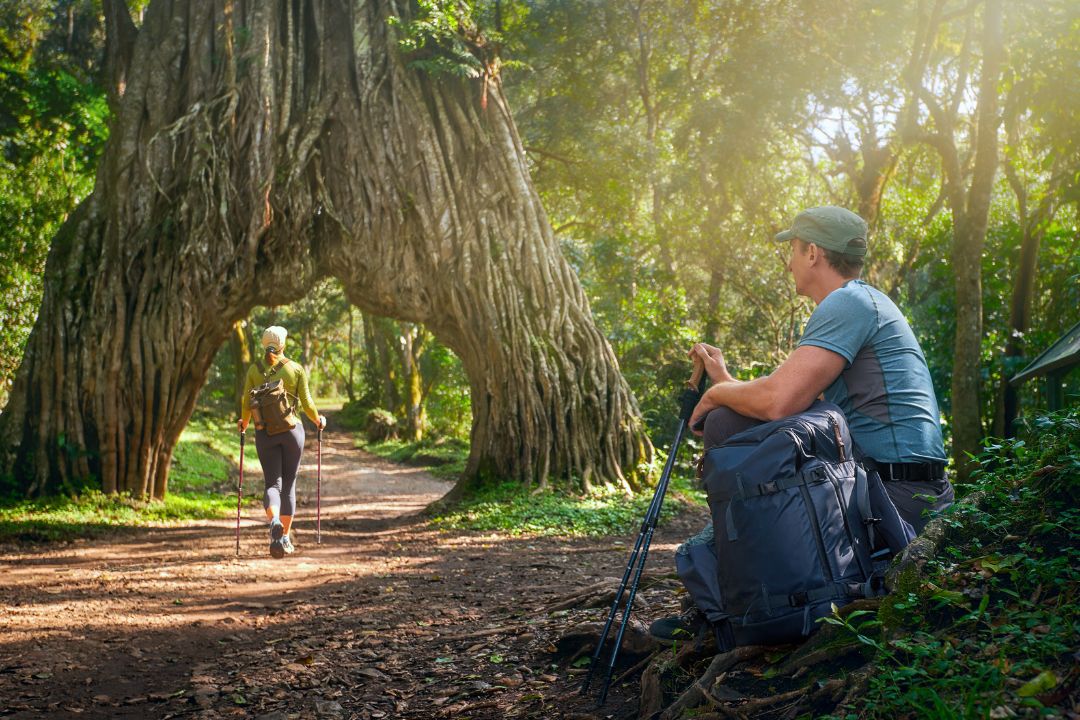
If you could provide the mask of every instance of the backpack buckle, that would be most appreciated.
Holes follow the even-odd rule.
[[[799,591],[788,595],[789,604],[793,607],[802,607],[808,604],[809,600],[807,592],[803,591]]]

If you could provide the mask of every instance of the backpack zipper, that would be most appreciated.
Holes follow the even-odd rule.
[[[839,451],[840,459],[841,462],[846,462],[846,449],[841,434],[839,424],[833,413],[829,412],[828,415],[829,419]]]

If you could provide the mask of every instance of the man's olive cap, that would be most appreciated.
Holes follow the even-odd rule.
[[[844,208],[833,206],[823,206],[805,210],[797,215],[790,229],[778,233],[774,239],[778,242],[785,242],[797,238],[823,248],[844,254],[862,257],[866,254],[867,223],[856,214]],[[849,247],[851,240],[861,241]]]

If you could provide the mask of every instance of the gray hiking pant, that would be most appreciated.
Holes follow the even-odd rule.
[[[295,510],[295,482],[301,461],[305,438],[305,433],[302,422],[298,421],[291,431],[270,435],[263,430],[256,430],[255,440],[257,453],[264,472],[264,507],[279,506],[281,515],[292,516]]]
[[[910,524],[918,535],[934,515],[953,504],[955,498],[953,488],[947,478],[928,481],[910,481],[888,480],[883,478],[883,485],[901,517]]]

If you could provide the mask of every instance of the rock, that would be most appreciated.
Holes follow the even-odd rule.
[[[316,712],[321,717],[338,717],[342,715],[344,711],[342,705],[336,701],[328,700],[316,700]]]
[[[356,671],[355,674],[372,679],[377,680],[386,681],[390,679],[387,675],[375,668],[367,667],[369,668],[362,668]]]

